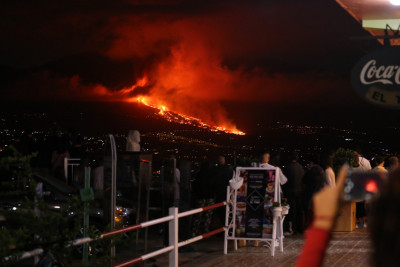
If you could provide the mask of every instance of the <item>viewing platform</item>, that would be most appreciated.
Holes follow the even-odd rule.
[[[296,234],[298,235],[289,236],[284,239],[284,252],[276,251],[274,258],[270,254],[270,250],[261,243],[256,247],[250,243],[245,246],[239,246],[238,250],[234,252],[233,245],[233,241],[229,241],[228,255],[223,255],[223,239],[222,235],[214,236],[192,244],[193,251],[179,253],[179,266],[201,266],[205,267],[210,266],[226,267],[245,266],[264,266],[287,267],[295,266],[297,258],[301,252],[304,241],[304,235]],[[331,267],[336,266],[370,266],[369,262],[370,256],[370,242],[368,233],[366,229],[357,229],[352,232],[337,232],[333,233],[333,237],[328,247],[323,266],[327,266]],[[151,260],[137,265],[151,267],[164,266],[168,266],[168,254],[163,254]],[[128,252],[124,256],[129,257]]]

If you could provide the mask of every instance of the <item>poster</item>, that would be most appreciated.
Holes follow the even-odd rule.
[[[237,192],[235,224],[236,224],[236,237],[261,238],[269,238],[272,233],[273,223],[272,205],[273,203],[275,191],[275,169],[267,170],[268,169],[244,168],[238,169],[239,177],[243,177],[243,184]]]

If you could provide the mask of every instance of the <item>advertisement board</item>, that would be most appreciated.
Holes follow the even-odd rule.
[[[273,224],[273,219],[272,208],[275,197],[276,185],[276,169],[247,168],[237,168],[237,175],[241,178],[243,178],[243,185],[237,190],[236,201],[235,232],[235,237],[254,238],[270,238],[272,234]]]

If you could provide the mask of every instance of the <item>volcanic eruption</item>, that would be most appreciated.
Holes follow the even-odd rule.
[[[293,31],[293,23],[275,23],[279,21],[293,21],[301,8],[308,10],[302,2],[292,1],[290,10],[278,1],[274,4],[263,1],[251,3],[234,1],[140,1],[113,1],[104,5],[93,5],[89,14],[66,5],[62,7],[54,4],[38,16],[34,7],[27,9],[25,13],[17,13],[19,6],[11,5],[8,18],[12,21],[12,27],[6,27],[7,46],[15,48],[16,54],[26,62],[27,69],[14,75],[2,74],[6,79],[4,97],[11,99],[45,100],[114,101],[136,102],[153,107],[158,115],[170,121],[188,124],[212,130],[238,134],[243,134],[234,123],[235,113],[250,121],[252,117],[246,114],[246,107],[255,102],[262,103],[263,107],[256,111],[258,116],[273,117],[276,111],[271,108],[270,103],[290,106],[294,104],[327,101],[344,103],[342,97],[348,90],[345,76],[335,70],[337,54],[330,51],[341,51],[347,43],[337,42],[331,31],[320,31],[314,20],[296,19],[296,31]],[[321,24],[329,24],[333,19],[323,16]],[[331,41],[334,45],[327,54],[324,46]],[[231,115],[227,111],[226,106],[232,107],[237,102]],[[35,20],[31,20],[29,15],[35,15]],[[86,54],[96,55],[88,57],[80,56]],[[326,92],[331,92],[328,98]],[[348,55],[354,54],[351,50]]]

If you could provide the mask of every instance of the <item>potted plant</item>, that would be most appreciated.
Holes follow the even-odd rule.
[[[282,214],[282,210],[281,203],[279,202],[273,202],[273,215],[276,217],[280,217]]]
[[[342,166],[342,165],[346,163],[353,167],[357,167],[354,163],[358,162],[358,158],[355,154],[353,150],[340,147],[336,150],[335,155],[333,159],[333,168],[336,175],[338,175],[339,170]]]
[[[282,209],[282,215],[287,215],[289,211],[290,207],[288,203],[286,198],[285,198],[281,205]]]

